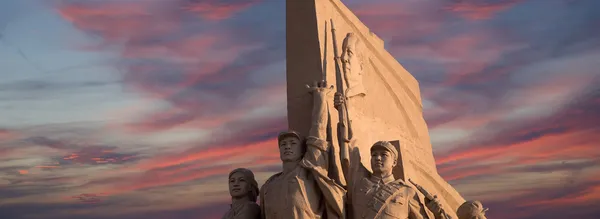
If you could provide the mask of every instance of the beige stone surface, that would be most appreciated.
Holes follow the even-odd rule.
[[[348,109],[354,136],[360,149],[363,164],[369,169],[369,149],[374,142],[381,140],[400,141],[400,168],[394,173],[405,180],[411,179],[432,193],[439,196],[444,207],[449,207],[448,212],[455,212],[459,205],[465,201],[456,190],[443,179],[437,173],[427,126],[423,114],[419,85],[415,78],[390,54],[385,50],[383,41],[373,33],[339,0],[287,0],[286,20],[287,30],[286,43],[288,111],[289,128],[307,136],[310,127],[312,99],[304,86],[322,78],[325,71],[327,83],[335,85],[336,78],[330,19],[334,22],[337,34],[338,50],[342,53],[342,45],[347,34],[352,32],[359,43],[353,49],[357,56],[353,58],[350,69],[359,69],[365,95],[357,95],[348,99]],[[337,142],[336,124],[338,120],[337,110],[330,108],[334,147]],[[331,99],[330,106],[334,105]],[[356,76],[353,81],[357,81]]]

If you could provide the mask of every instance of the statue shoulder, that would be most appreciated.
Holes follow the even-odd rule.
[[[404,187],[408,187],[410,188],[410,186],[408,186],[408,185],[404,180],[400,179],[397,179],[392,182],[393,183],[400,186]]]
[[[268,186],[269,183],[276,178],[282,175],[283,173],[284,172],[280,172],[278,173],[277,173],[268,178],[265,182],[262,187],[264,188],[264,187]]]
[[[249,212],[251,212],[251,214],[260,216],[261,209],[259,205],[257,203],[253,202],[249,203],[247,207],[249,208]]]
[[[410,186],[403,180],[402,179],[398,179],[392,182],[393,186],[401,190],[405,191],[406,194],[412,195],[416,194],[416,190],[414,189]]]

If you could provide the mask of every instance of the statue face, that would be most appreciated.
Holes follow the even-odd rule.
[[[341,57],[343,68],[350,72],[352,71],[351,66],[354,65],[358,64],[356,60],[356,58],[353,52],[353,47],[351,46],[347,46],[349,47],[345,50],[343,52],[341,56]],[[352,72],[353,74],[358,72]]]
[[[393,154],[388,151],[387,150],[378,148],[379,149],[374,149],[371,153],[371,166],[374,173],[386,175],[391,174],[394,166],[396,165],[396,159],[395,161]]]
[[[242,197],[247,195],[249,191],[248,188],[249,188],[249,184],[242,173],[238,172],[234,172],[236,173],[232,174],[229,180],[229,191],[231,196],[234,197]]]
[[[284,137],[279,143],[279,145],[280,157],[282,161],[297,161],[301,159],[303,155],[302,145],[299,139],[295,137]]]

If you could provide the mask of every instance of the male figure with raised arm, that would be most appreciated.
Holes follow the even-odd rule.
[[[312,124],[308,137],[304,140],[301,135],[293,131],[281,133],[278,137],[280,156],[283,163],[283,171],[274,175],[267,180],[260,190],[260,195],[262,214],[262,219],[318,219],[322,218],[333,219],[344,218],[344,202],[345,190],[328,177],[329,155],[329,145],[326,139],[327,131],[327,105],[326,100],[332,89],[326,87],[325,82],[320,82],[308,87],[313,96]]]

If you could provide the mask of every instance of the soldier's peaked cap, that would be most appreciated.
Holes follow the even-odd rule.
[[[296,132],[291,130],[290,130],[288,131],[287,131],[279,133],[278,138],[278,142],[279,142],[285,138],[288,137],[295,137],[299,139],[300,140],[302,140],[301,136]]]
[[[370,150],[371,152],[378,148],[386,150],[393,154],[395,158],[398,158],[398,152],[394,145],[392,144],[388,141],[379,141],[374,144],[373,145]]]
[[[470,200],[465,202],[457,209],[457,215],[459,219],[466,218],[470,218],[474,216],[478,217],[486,215],[485,214],[487,210],[488,212],[488,209],[483,207],[482,203],[480,201],[474,200]]]

